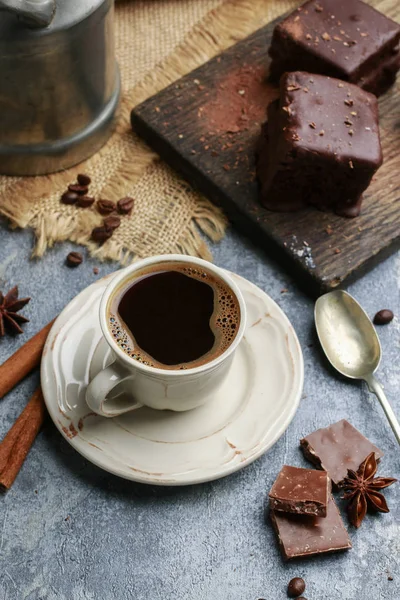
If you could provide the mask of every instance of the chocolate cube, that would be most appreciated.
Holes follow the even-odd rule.
[[[329,77],[301,72],[285,73],[280,80],[280,99],[268,106],[268,121],[263,127],[257,159],[257,173],[261,188],[261,202],[266,208],[276,211],[296,211],[308,205],[314,205],[322,210],[333,209],[337,214],[352,218],[359,214],[364,190],[368,187],[373,176],[382,163],[382,155],[379,132],[377,98],[354,85]]]
[[[284,465],[279,474],[269,494],[269,498],[270,508],[276,511],[281,511],[289,513],[311,515],[315,516],[326,517],[328,501],[330,494],[330,480],[326,472],[308,469],[300,468]]]
[[[400,66],[400,26],[396,23],[360,0],[309,0],[275,27],[269,53],[272,59],[271,70],[271,78],[277,80],[286,71],[302,70],[339,78],[356,84],[366,90],[378,95],[386,91],[393,83]]]

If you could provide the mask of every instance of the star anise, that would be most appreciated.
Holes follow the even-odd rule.
[[[348,475],[343,481],[341,485],[345,492],[344,499],[350,500],[347,507],[349,522],[358,528],[365,516],[368,509],[373,512],[380,512],[387,513],[389,510],[384,496],[378,491],[395,483],[398,479],[390,478],[374,477],[377,471],[377,462],[373,451],[361,464],[357,471],[348,470]]]
[[[5,335],[5,332],[16,333],[21,334],[23,331],[20,325],[29,321],[30,320],[17,313],[30,301],[30,297],[18,299],[18,287],[15,286],[4,296],[0,290],[0,337]]]

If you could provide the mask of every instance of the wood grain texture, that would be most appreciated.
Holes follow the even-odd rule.
[[[400,246],[400,96],[399,83],[380,99],[380,123],[384,162],[364,196],[362,213],[357,219],[347,219],[311,208],[295,213],[273,213],[262,208],[258,201],[258,187],[255,175],[255,147],[262,119],[251,119],[245,130],[230,133],[211,126],[207,115],[226,81],[246,69],[262,75],[263,92],[254,98],[254,103],[263,103],[253,112],[264,115],[267,104],[277,96],[277,89],[266,81],[269,61],[267,53],[275,22],[272,22],[182,79],[132,110],[132,126],[166,161],[206,196],[221,206],[234,224],[287,268],[307,292],[314,295],[347,285],[394,251]],[[400,17],[400,4],[391,0],[372,3],[391,17]]]

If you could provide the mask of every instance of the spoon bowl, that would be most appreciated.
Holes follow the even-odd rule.
[[[366,313],[356,301],[347,292],[340,290],[336,290],[320,297],[317,301],[315,307],[315,320],[317,332],[322,346],[327,357],[336,370],[345,376],[355,379],[364,379],[366,375],[375,372],[381,361],[381,346],[374,327]]]
[[[389,421],[397,440],[400,445],[400,426],[379,382],[374,378],[374,373],[379,366],[381,358],[381,346],[375,329],[366,313],[353,297],[343,290],[335,290],[320,297],[317,301],[315,307],[315,320],[317,332],[321,345],[328,359],[334,368],[343,375],[353,379],[362,379],[366,382],[371,392],[375,394],[379,400]]]

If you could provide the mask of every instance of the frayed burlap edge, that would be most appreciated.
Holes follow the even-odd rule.
[[[115,131],[111,139],[96,156],[99,160],[108,152],[114,136],[132,135],[129,122],[130,112],[133,107],[199,66],[236,41],[244,37],[259,27],[265,20],[271,0],[227,0],[198,23],[184,42],[180,45],[133,89],[124,93],[119,112],[119,116]],[[8,218],[14,227],[32,227],[38,239],[32,256],[39,257],[56,242],[69,240],[87,247],[91,254],[102,260],[111,259],[126,264],[141,256],[116,237],[108,241],[100,247],[90,241],[88,232],[99,223],[99,216],[88,211],[77,211],[73,216],[37,210],[40,200],[64,188],[73,180],[77,173],[85,170],[85,163],[66,171],[39,178],[20,178],[10,177],[2,187],[0,198],[0,214]],[[200,233],[206,234],[212,241],[219,241],[225,233],[226,220],[221,211],[199,195],[192,217],[170,251],[197,255],[207,259],[211,258],[210,252]],[[136,138],[134,155],[127,151],[118,169],[118,177],[113,177],[101,191],[101,196],[115,200],[124,195],[127,188],[139,180],[159,158],[146,144]],[[282,1],[277,13],[284,11],[290,1]]]

